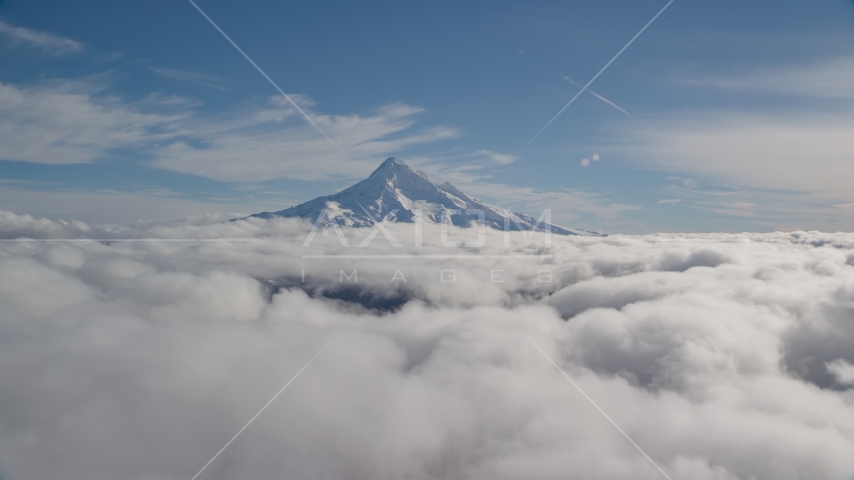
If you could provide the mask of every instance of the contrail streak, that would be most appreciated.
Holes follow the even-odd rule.
[[[676,0],[670,0],[632,39],[631,39],[587,84],[586,84],[536,135],[523,147],[523,150],[536,140],[577,98],[586,91],[589,86],[628,48],[672,3]]]
[[[245,58],[273,85],[278,92],[286,98],[289,103],[301,113],[304,118],[328,140],[344,157],[350,160],[349,156],[312,120],[308,114],[304,111],[257,65],[211,18],[192,0],[188,1],[218,30]]]
[[[662,136],[667,137],[667,134],[652,126],[632,114],[618,105],[592,90],[588,89],[587,92],[592,95],[638,122],[646,128]],[[565,80],[578,87],[582,87],[583,86],[566,75],[562,75]]]
[[[613,102],[604,97],[597,93],[591,90],[587,90],[587,94],[588,93],[592,95],[606,103],[619,111],[636,120],[641,121],[629,112],[624,109]],[[584,87],[583,86],[568,76],[564,75],[563,77],[569,82],[573,85],[580,87]]]

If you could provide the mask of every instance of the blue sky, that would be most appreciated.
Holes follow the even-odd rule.
[[[524,146],[667,2],[663,1],[465,2],[290,2],[202,0],[196,2],[348,153],[345,159],[186,1],[116,2],[0,1],[0,209],[33,215],[104,222],[168,219],[211,212],[249,213],[282,208],[341,189],[368,175],[387,156],[399,157],[441,181],[448,180],[478,198],[533,214],[550,207],[558,223],[613,232],[691,231],[852,230],[854,222],[854,1],[675,1],[532,145]]]

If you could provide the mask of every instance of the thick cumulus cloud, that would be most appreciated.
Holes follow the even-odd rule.
[[[234,478],[506,478],[654,479],[663,477],[551,364],[536,347],[546,353],[674,479],[848,479],[854,468],[854,234],[781,234],[552,237],[547,247],[541,234],[486,232],[482,247],[445,248],[438,227],[424,226],[421,247],[412,238],[413,225],[388,225],[388,232],[404,245],[396,249],[380,231],[366,248],[357,247],[373,230],[340,230],[350,247],[345,247],[334,229],[307,239],[312,226],[295,220],[218,222],[208,219],[130,229],[58,222],[3,213],[0,226],[0,243],[0,476],[5,480],[33,478],[166,480],[191,478],[321,347],[331,341],[320,357],[198,478]],[[478,242],[477,230],[448,229],[447,239]]]

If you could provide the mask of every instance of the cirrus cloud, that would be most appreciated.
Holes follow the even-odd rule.
[[[12,25],[0,18],[0,36],[4,37],[12,46],[22,46],[34,48],[55,55],[68,55],[82,52],[84,48],[82,43],[72,39],[64,37],[51,33]]]
[[[130,102],[108,93],[104,79],[94,77],[80,80],[59,79],[35,85],[0,84],[0,160],[50,164],[91,163],[130,150],[149,159],[149,165],[161,169],[202,176],[225,182],[254,182],[273,179],[334,180],[359,178],[372,171],[378,158],[414,147],[456,137],[460,134],[456,128],[437,126],[414,131],[415,118],[423,109],[401,103],[386,105],[364,115],[328,115],[311,111],[312,101],[298,94],[291,97],[311,113],[312,118],[346,150],[352,160],[343,159],[327,141],[305,123],[293,107],[277,96],[247,103],[216,115],[201,116],[197,111],[198,104],[183,97],[165,97],[153,94],[139,101]],[[508,161],[508,157],[489,152],[498,161]]]

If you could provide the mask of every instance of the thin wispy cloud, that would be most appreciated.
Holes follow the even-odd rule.
[[[231,90],[221,85],[234,82],[216,75],[192,71],[165,67],[149,66],[149,70],[162,76],[182,81],[187,81],[222,90]]]
[[[412,147],[454,138],[458,135],[457,129],[450,127],[432,127],[410,132],[420,108],[402,104],[389,105],[361,115],[336,116],[311,111],[309,102],[301,95],[294,95],[293,100],[304,104],[303,111],[310,111],[316,122],[337,138],[341,145],[351,153],[351,160],[346,160],[335,154],[335,147],[316,135],[311,128],[298,121],[301,115],[278,97],[271,97],[264,104],[231,112],[216,119],[199,119],[193,123],[193,134],[185,141],[178,141],[152,151],[154,158],[151,165],[156,168],[203,176],[217,180],[233,182],[250,182],[282,178],[312,181],[362,178],[376,168],[377,159]]]
[[[195,112],[198,103],[183,97],[166,97],[152,94],[138,101],[126,101],[106,91],[104,79],[58,79],[41,84],[24,86],[0,83],[0,159],[33,163],[56,164],[90,163],[102,159],[111,151],[131,148],[150,157],[150,165],[157,168],[202,176],[225,182],[250,182],[284,178],[306,180],[353,179],[363,177],[375,168],[377,159],[415,146],[433,143],[457,137],[460,132],[454,127],[437,126],[415,129],[415,118],[424,109],[400,103],[384,106],[364,114],[350,115],[331,115],[313,111],[311,99],[301,95],[292,95],[292,101],[301,103],[303,112],[310,111],[318,124],[335,135],[352,154],[352,162],[334,154],[334,147],[297,120],[302,114],[278,96],[240,105],[215,115],[203,116]],[[488,156],[496,163],[508,162],[511,158],[489,151]]]
[[[854,105],[847,100],[854,98],[850,77],[854,74],[854,63],[849,56],[830,60],[759,69],[752,72],[712,77],[680,77],[683,84],[720,95],[722,91],[730,92],[712,108],[694,108],[670,111],[656,116],[656,122],[668,134],[659,136],[644,135],[624,129],[625,141],[615,149],[634,156],[637,164],[665,172],[668,178],[689,189],[683,192],[673,192],[688,203],[695,203],[700,211],[739,217],[752,217],[775,229],[803,226],[832,230],[853,228],[852,218],[832,206],[854,202],[849,179],[854,177],[854,136]],[[744,101],[743,93],[792,97],[791,101],[775,103],[770,113],[768,103],[758,110],[755,103]],[[701,197],[732,197],[738,200],[709,203]],[[816,98],[839,100],[834,102],[805,103]]]
[[[717,183],[698,182],[692,179],[668,176],[669,184],[659,191],[665,199],[657,202],[662,205],[678,205],[684,209],[689,208],[703,215],[696,218],[704,218],[706,214],[712,214],[724,221],[747,221],[763,229],[784,231],[795,230],[822,230],[829,231],[848,230],[852,227],[850,211],[846,211],[846,205],[854,205],[840,200],[840,195],[825,191],[789,190]],[[693,173],[708,178],[710,172],[701,173],[699,169]],[[735,182],[735,175],[729,175],[730,180]]]
[[[102,91],[104,86],[96,81],[59,79],[49,82],[25,86],[0,83],[0,159],[34,163],[57,164],[89,163],[101,158],[113,149],[139,147],[183,134],[179,120],[186,118],[188,111],[171,109],[147,112],[141,105],[123,101]]]
[[[34,48],[53,55],[65,55],[76,54],[82,52],[84,48],[82,43],[72,39],[64,37],[51,33],[13,25],[0,18],[0,36],[12,46],[17,46]]]
[[[82,220],[89,222],[123,225],[136,223],[141,220],[186,218],[192,216],[223,212],[220,221],[257,212],[268,205],[257,200],[211,195],[203,197],[196,195],[164,195],[162,191],[151,188],[122,188],[118,186],[112,190],[81,189],[62,185],[3,184],[0,190],[0,205],[9,210],[19,212],[28,212],[33,215]]]
[[[577,189],[564,189],[558,190],[521,187],[498,183],[485,178],[463,172],[446,171],[438,174],[437,178],[444,178],[452,182],[455,186],[479,199],[498,204],[502,206],[533,215],[548,208],[553,211],[555,223],[569,225],[584,215],[591,228],[606,228],[619,223],[624,213],[642,209],[637,205],[625,204],[612,201],[605,194]]]
[[[696,210],[702,212],[710,212],[729,216],[742,217],[753,217],[755,213],[755,210],[759,205],[747,202],[722,202],[718,203],[701,203],[693,204],[692,207]]]
[[[750,72],[726,76],[720,75],[691,76],[679,78],[682,84],[701,87],[709,87],[737,92],[769,94],[806,97],[830,98],[850,100],[854,100],[854,56],[842,56],[806,63],[767,67]]]
[[[515,155],[500,153],[489,150],[479,150],[473,153],[477,156],[484,156],[488,158],[497,164],[506,165],[514,162],[520,158]]]
[[[748,187],[822,194],[842,200],[853,200],[854,194],[847,179],[854,177],[854,141],[851,134],[854,124],[850,113],[802,113],[797,116],[787,116],[732,112],[711,111],[675,114],[669,119],[658,121],[669,131],[667,136],[639,136],[631,143],[622,148],[646,152],[644,161],[647,165],[704,177],[719,182]]]

